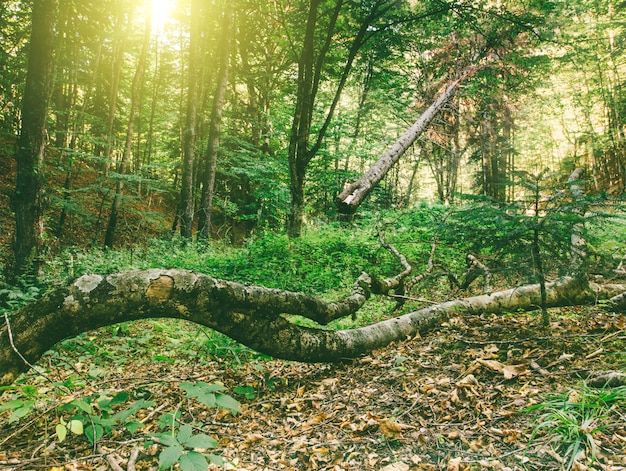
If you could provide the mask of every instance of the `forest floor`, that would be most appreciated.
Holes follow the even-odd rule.
[[[194,433],[212,435],[221,445],[211,452],[226,459],[224,467],[211,464],[211,469],[262,470],[475,470],[546,470],[567,468],[574,454],[573,470],[626,470],[626,388],[595,389],[584,385],[591,372],[626,371],[626,322],[623,315],[587,308],[552,310],[553,321],[550,330],[541,326],[539,315],[526,313],[453,318],[424,337],[397,343],[359,359],[336,364],[307,364],[270,360],[195,326],[175,321],[153,321],[114,327],[66,341],[42,360],[48,380],[32,372],[22,377],[15,389],[5,391],[0,400],[6,410],[0,414],[0,470],[156,470],[163,445],[146,443],[146,436],[160,431],[176,410],[181,424],[194,424]],[[66,405],[80,398],[84,410],[104,397],[112,397],[125,391],[129,402],[144,400],[141,410],[127,408],[139,430],[132,436],[120,421],[93,445],[82,435],[71,434],[61,443],[54,427],[82,411]],[[181,390],[181,382],[222,383],[241,404],[240,414],[207,407]],[[20,398],[32,408],[18,420],[5,404]],[[91,408],[93,422],[105,417],[105,406]],[[66,392],[53,392],[49,380],[65,384]],[[124,409],[128,403],[111,406],[114,412]],[[580,443],[581,454],[567,446]]]

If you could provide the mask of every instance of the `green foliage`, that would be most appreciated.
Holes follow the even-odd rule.
[[[159,469],[168,469],[178,463],[183,471],[206,471],[208,466],[207,457],[209,462],[221,466],[225,463],[220,457],[210,454],[194,451],[198,449],[204,450],[218,448],[219,442],[209,435],[202,433],[194,434],[192,425],[188,424],[184,424],[178,428],[174,425],[171,432],[153,434],[152,438],[157,440],[161,445],[165,446],[164,450],[159,454]]]
[[[162,428],[170,428],[171,432],[159,432],[150,436],[165,448],[159,453],[159,469],[168,469],[178,463],[183,471],[206,471],[209,462],[222,466],[225,462],[218,456],[205,452],[205,450],[219,448],[219,442],[213,437],[203,433],[194,433],[194,427],[190,424],[183,424],[179,426],[181,415],[178,409],[176,411],[162,415],[159,420]],[[186,394],[187,398],[196,400],[210,408],[218,408],[227,410],[234,414],[241,413],[241,408],[239,402],[229,395],[222,393],[226,388],[220,384],[200,382],[195,383],[183,382],[179,384]]]
[[[525,413],[538,416],[539,424],[534,428],[529,447],[538,434],[546,435],[555,448],[564,458],[563,469],[571,470],[582,451],[594,462],[599,450],[598,440],[595,436],[601,431],[609,429],[619,429],[623,424],[623,411],[626,407],[626,387],[594,390],[584,387],[550,398],[544,403],[537,404],[526,409]]]
[[[236,415],[241,412],[241,408],[239,402],[229,395],[222,393],[226,388],[219,384],[210,384],[203,382],[194,383],[184,382],[179,385],[185,391],[188,398],[193,398],[210,408],[219,408],[227,410]]]
[[[92,445],[110,433],[116,428],[121,426],[132,435],[144,426],[134,416],[139,411],[153,406],[155,402],[141,399],[128,403],[131,396],[128,392],[121,391],[110,397],[88,397],[84,399],[75,399],[70,402],[59,407],[58,412],[62,414],[56,427],[57,438],[60,442],[64,441],[69,431],[77,435],[84,435]],[[64,419],[63,413],[71,414],[68,420]]]

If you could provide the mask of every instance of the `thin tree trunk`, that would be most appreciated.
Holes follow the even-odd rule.
[[[132,149],[133,130],[135,116],[138,106],[140,86],[143,76],[150,42],[151,28],[151,16],[147,15],[142,48],[136,71],[133,80],[131,90],[131,105],[124,149],[122,158],[118,170],[119,174],[106,232],[104,242],[104,247],[112,247],[114,242],[118,216],[121,206],[124,186],[123,175],[127,173],[129,167]]]
[[[211,230],[212,207],[215,190],[215,185],[218,153],[220,142],[220,135],[223,109],[228,82],[230,55],[232,16],[233,16],[231,2],[226,1],[223,22],[222,41],[219,57],[219,72],[217,78],[216,90],[214,95],[210,121],[208,141],[205,159],[205,169],[198,226],[198,238],[209,239]]]
[[[193,0],[191,8],[189,52],[189,71],[187,91],[187,99],[185,123],[183,131],[183,154],[180,196],[176,219],[180,224],[180,233],[182,237],[191,238],[193,233],[193,224],[195,204],[194,191],[194,171],[196,138],[198,93],[200,84],[198,79],[200,67],[201,48],[200,44],[201,38],[200,33],[201,11],[201,5],[199,0]],[[172,227],[175,231],[176,224]]]
[[[113,42],[112,60],[110,74],[110,80],[108,93],[109,97],[109,106],[107,122],[107,126],[106,143],[104,159],[101,165],[101,174],[105,176],[108,175],[109,169],[112,163],[114,144],[115,139],[114,132],[114,126],[117,113],[117,108],[118,94],[122,67],[124,60],[124,43],[121,23],[124,19],[118,18],[117,20],[116,37]]]
[[[13,269],[15,275],[19,276],[27,272],[38,274],[41,262],[39,258],[41,250],[44,223],[43,219],[44,205],[44,169],[45,125],[53,73],[54,30],[57,6],[57,0],[35,0],[33,4],[32,19],[32,26],[27,77],[22,106],[22,124],[15,158],[17,166],[15,193],[12,201],[15,213],[15,243],[14,247],[15,263]]]

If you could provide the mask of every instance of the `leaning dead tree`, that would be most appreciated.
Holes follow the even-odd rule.
[[[477,70],[477,66],[472,66],[465,69],[455,80],[448,84],[431,105],[424,111],[410,128],[387,150],[383,154],[376,163],[357,180],[347,185],[341,193],[336,197],[335,203],[340,214],[349,215],[354,214],[360,205],[376,186],[387,174],[417,139],[422,135],[439,112],[455,94],[463,81]]]

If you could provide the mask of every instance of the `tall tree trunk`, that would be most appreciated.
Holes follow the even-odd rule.
[[[292,123],[288,156],[289,163],[291,204],[287,230],[288,237],[297,237],[301,236],[304,217],[304,185],[307,167],[314,154],[309,148],[310,136],[314,106],[320,78],[320,70],[325,60],[325,56],[330,45],[329,39],[335,26],[343,1],[339,0],[331,18],[326,37],[327,39],[317,58],[317,71],[315,67],[315,34],[321,0],[310,0],[302,51],[298,63],[298,87],[294,115]]]
[[[225,8],[223,21],[222,42],[219,55],[219,70],[210,119],[208,142],[205,157],[205,168],[201,202],[198,225],[198,238],[210,239],[213,196],[214,198],[218,151],[219,150],[222,114],[228,81],[230,57],[231,33],[231,27],[233,22],[232,3],[227,0],[225,4]]]
[[[105,154],[100,170],[102,175],[107,175],[112,162],[113,152],[115,145],[115,123],[117,112],[117,106],[118,96],[122,67],[124,60],[124,50],[125,40],[124,42],[123,14],[116,18],[117,21],[115,35],[112,46],[112,55],[110,69],[108,96],[109,101],[108,106]]]
[[[53,70],[54,30],[57,6],[57,0],[35,0],[33,4],[32,17],[32,26],[27,77],[22,106],[22,122],[16,155],[17,170],[15,192],[13,199],[15,215],[14,273],[17,277],[27,272],[38,273],[40,262],[39,257],[41,249],[43,231],[44,191],[44,174],[45,122],[48,108]]]
[[[108,247],[113,246],[117,224],[117,220],[122,201],[124,185],[123,176],[129,170],[132,145],[134,122],[139,100],[140,85],[142,80],[150,44],[151,26],[151,15],[147,15],[142,48],[136,71],[133,80],[131,90],[131,105],[124,149],[121,162],[118,168],[118,180],[116,186],[116,190],[111,209],[103,246]]]
[[[182,237],[191,238],[193,233],[193,224],[195,204],[194,191],[194,171],[196,136],[197,118],[197,106],[199,91],[199,74],[200,68],[201,46],[200,24],[201,20],[201,4],[199,0],[192,0],[190,24],[189,55],[189,69],[185,123],[183,131],[183,153],[180,198],[176,217],[180,225],[180,233]]]

